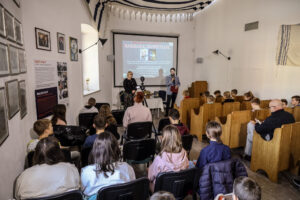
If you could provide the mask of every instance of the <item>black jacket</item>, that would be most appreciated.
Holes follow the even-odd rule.
[[[279,110],[270,114],[272,115],[268,117],[262,124],[256,123],[255,126],[255,131],[261,135],[264,140],[266,136],[267,135],[269,134],[271,139],[273,138],[274,130],[277,128],[279,128],[284,124],[294,123],[295,121],[293,115],[283,110]]]
[[[125,90],[125,92],[131,94],[133,90],[136,90],[137,84],[135,79],[133,78],[130,80],[126,78],[125,80],[124,78],[123,85],[123,86]]]

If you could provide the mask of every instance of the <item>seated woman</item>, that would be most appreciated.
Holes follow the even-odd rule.
[[[163,130],[163,136],[161,146],[161,150],[159,154],[155,158],[148,170],[148,177],[150,181],[150,189],[153,193],[154,189],[155,181],[158,174],[162,172],[177,171],[183,170],[188,168],[189,166],[189,162],[186,151],[183,149],[181,140],[181,136],[178,129],[173,125],[167,125]]]
[[[34,166],[27,169],[17,178],[15,190],[15,196],[18,200],[23,199],[36,198],[50,196],[67,192],[73,190],[78,190],[80,187],[80,180],[78,171],[76,167],[72,164],[64,162],[65,158],[63,153],[60,148],[58,141],[52,137],[48,137],[40,140],[37,145],[35,149],[34,157],[33,158]]]
[[[52,126],[59,125],[65,125],[65,126],[67,125],[66,118],[66,106],[63,104],[57,104],[53,109],[53,115],[51,120],[52,124]]]
[[[105,131],[109,131],[110,132],[115,136],[117,140],[121,137],[120,136],[117,130],[117,122],[113,115],[112,116],[111,110],[109,105],[102,105],[99,111],[99,115],[103,117],[106,121],[107,127],[106,125]]]
[[[234,99],[232,99],[229,91],[226,91],[223,93],[224,97],[223,95],[224,101],[223,100],[222,104],[229,102],[234,102]]]
[[[123,183],[135,180],[135,174],[133,168],[125,162],[120,162],[120,151],[118,142],[112,134],[108,132],[104,132],[96,137],[93,147],[91,152],[93,165],[89,165],[83,168],[81,173],[81,177],[82,191],[86,196],[88,200],[97,200],[97,191],[103,187],[115,184]]]

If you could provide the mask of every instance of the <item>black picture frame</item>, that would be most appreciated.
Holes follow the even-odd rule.
[[[50,32],[40,28],[35,27],[35,33],[36,45],[36,49],[42,50],[51,51],[51,37]]]
[[[76,38],[70,37],[69,38],[70,58],[71,61],[78,61],[78,40]]]
[[[60,53],[65,54],[66,52],[66,45],[65,34],[64,34],[57,32],[57,45],[58,53]]]
[[[7,108],[6,98],[5,89],[4,87],[0,87],[0,146],[4,142],[9,135],[8,119]]]
[[[25,80],[22,80],[18,82],[19,95],[19,99],[20,115],[21,119],[23,119],[27,114],[27,108],[26,91],[26,84]]]
[[[19,86],[18,81],[19,80],[15,79],[13,80],[12,80],[5,82],[6,90],[6,99],[7,103],[8,113],[9,120],[13,118],[19,111],[20,110],[19,105]]]

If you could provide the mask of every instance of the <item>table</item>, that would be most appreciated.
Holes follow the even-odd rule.
[[[149,98],[151,99],[146,99],[148,106],[149,109],[157,109],[159,110],[159,108],[161,112],[164,112],[164,108],[162,99],[160,98]],[[158,113],[158,118],[159,116],[159,112]]]

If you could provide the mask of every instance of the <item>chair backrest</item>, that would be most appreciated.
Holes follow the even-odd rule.
[[[192,148],[193,138],[193,136],[191,135],[182,135],[181,137],[182,141],[182,145],[185,150],[189,153]]]
[[[129,140],[132,139],[138,139],[147,138],[145,137],[151,138],[152,128],[152,122],[137,122],[133,123],[130,123],[127,128],[127,137]]]
[[[299,164],[298,164],[300,161],[300,122],[297,122],[292,124],[292,128],[291,145],[291,153],[290,157],[291,162],[290,167],[292,169],[294,169],[294,171],[291,171],[296,175],[298,175],[299,171]]]
[[[161,100],[164,101],[166,100],[166,91],[164,90],[160,90],[158,92],[158,96],[163,99]]]
[[[78,118],[79,120],[79,126],[80,126],[84,127],[88,129],[92,127],[94,118],[98,113],[81,113]]]
[[[190,121],[191,109],[198,108],[199,108],[200,104],[200,98],[186,98],[188,99],[183,99],[181,102],[180,107],[179,109],[181,110],[180,114],[181,122],[187,126],[188,128],[190,124]]]
[[[242,103],[244,99],[244,96],[236,96],[234,99],[234,101]]]
[[[208,85],[207,81],[196,81],[192,82],[190,89],[189,87],[190,97],[191,97],[195,98],[200,97],[200,93],[202,93],[206,91],[207,91]]]
[[[240,103],[238,102],[227,102],[229,103],[224,103],[222,106],[222,116],[225,117],[229,114],[234,111],[239,111],[240,109]]]
[[[253,120],[257,119],[261,121],[263,121],[268,117],[272,114],[271,113],[269,109],[262,109],[258,110],[255,110],[255,111],[250,114],[252,114],[251,119]]]
[[[25,199],[28,200],[83,200],[83,195],[81,191],[79,190],[75,190],[73,191],[65,192],[65,193],[51,196],[45,197],[35,198]]]
[[[222,104],[220,103],[215,103],[213,104],[204,104],[204,105],[200,107],[199,116],[200,114],[200,119],[202,119],[202,127],[200,127],[201,133],[204,134],[205,134],[205,129],[207,122],[215,119],[215,117],[219,117],[222,116]]]
[[[262,109],[267,108],[269,108],[269,103],[272,101],[270,100],[261,100],[260,102],[260,106]]]
[[[110,106],[110,104],[108,103],[96,103],[95,107],[99,110],[100,110],[101,106],[106,105]]]
[[[241,107],[240,110],[251,110],[252,109],[251,104],[251,102],[249,101],[244,101],[241,103]]]
[[[295,119],[296,122],[300,122],[300,106],[297,106],[293,108],[293,115]]]
[[[125,142],[124,146],[123,147],[123,157],[124,161],[142,161],[152,159],[154,158],[156,144],[155,139],[153,139],[149,138],[149,139],[136,140]]]
[[[32,167],[33,165],[33,161],[34,151],[32,151],[28,153],[26,157],[25,166],[24,168],[26,169]]]
[[[112,110],[111,112],[115,119],[116,119],[117,123],[118,126],[122,126],[123,124],[123,119],[125,111],[123,110]]]
[[[188,169],[177,172],[167,172],[159,173],[156,179],[154,192],[161,191],[167,191],[171,193],[175,196],[176,199],[183,199],[187,195],[190,190],[194,190],[195,186],[195,182],[194,180],[198,169],[196,168],[190,168],[192,169]]]
[[[88,165],[89,163],[89,159],[90,153],[92,149],[92,147],[88,148],[85,148],[81,149],[81,167],[84,167]]]
[[[223,102],[224,98],[221,96],[219,96],[215,98],[215,103],[219,103]]]
[[[285,111],[290,113],[293,114],[293,108],[289,107],[285,107],[284,109]]]
[[[141,178],[125,183],[112,185],[105,187],[102,188],[98,191],[97,200],[144,200],[148,199],[149,195],[149,181],[148,179],[144,177],[145,178]]]
[[[169,118],[163,118],[161,119],[160,119],[158,127],[158,133],[161,133],[164,127],[170,124],[170,122]]]
[[[120,91],[119,94],[120,101],[121,105],[124,105],[125,98],[124,95],[125,91]]]
[[[86,138],[86,128],[78,126],[68,126],[57,125],[53,126],[53,129],[55,137],[59,140],[62,146],[78,146],[83,144]]]

